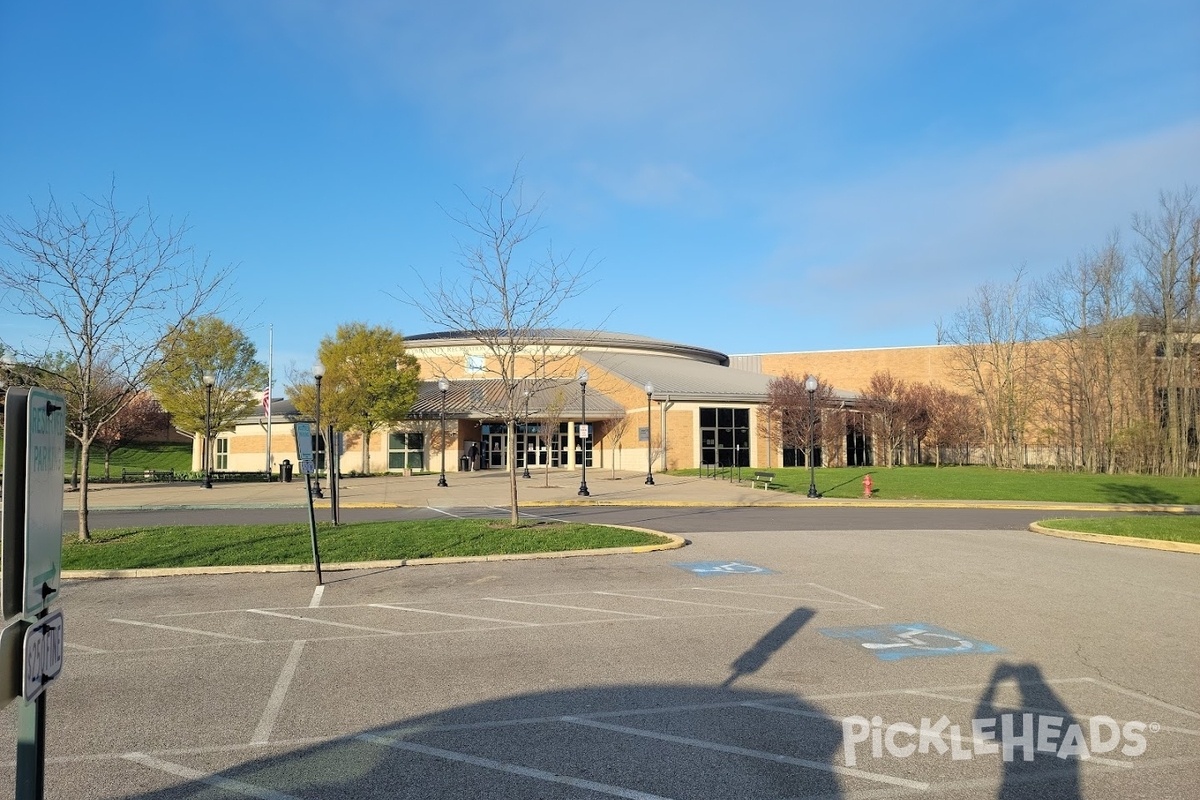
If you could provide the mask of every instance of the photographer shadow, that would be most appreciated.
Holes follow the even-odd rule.
[[[1079,756],[1072,754],[1073,746],[1087,745],[1077,737],[1081,729],[1067,706],[1046,682],[1039,667],[1030,663],[1016,664],[1002,662],[996,666],[974,713],[975,720],[995,720],[995,738],[1003,766],[997,800],[1013,800],[1032,797],[1052,797],[1058,800],[1081,800]],[[1007,684],[1015,688],[1019,698],[1015,703],[998,702],[997,698]],[[1039,739],[1047,746],[1039,750]]]

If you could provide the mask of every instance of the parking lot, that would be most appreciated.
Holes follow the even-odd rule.
[[[294,798],[593,797],[658,798],[942,797],[1191,798],[1200,794],[1200,712],[1197,561],[1194,556],[1091,545],[1006,529],[806,529],[783,515],[740,527],[731,511],[726,522],[688,533],[690,547],[661,553],[331,573],[319,589],[311,574],[241,575],[69,583],[64,593],[68,640],[64,677],[49,690],[47,798]],[[15,716],[10,705],[0,726],[0,747],[14,753]],[[635,515],[685,518],[685,510],[647,510]]]

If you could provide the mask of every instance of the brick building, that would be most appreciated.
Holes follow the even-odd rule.
[[[420,363],[422,380],[418,398],[405,422],[391,430],[376,432],[365,444],[359,434],[342,434],[338,443],[341,472],[359,469],[364,445],[369,449],[372,471],[439,471],[444,453],[446,470],[528,468],[609,468],[628,470],[693,468],[712,464],[764,468],[787,462],[777,430],[765,423],[768,386],[774,376],[816,374],[835,387],[833,400],[843,409],[854,410],[858,393],[876,370],[888,369],[905,380],[948,382],[943,347],[926,347],[728,356],[715,350],[628,334],[570,330],[541,331],[528,345],[532,354],[510,374],[523,376],[515,392],[527,402],[514,431],[513,464],[509,465],[508,432],[501,409],[508,400],[493,357],[479,340],[459,331],[406,336],[406,348]],[[213,464],[217,470],[262,471],[265,465],[267,420],[260,414],[241,421],[233,431],[216,435]],[[307,419],[285,400],[273,403],[270,429],[273,471],[283,459],[297,460],[293,423]],[[870,463],[870,445],[849,439],[838,463]],[[445,398],[446,441],[441,447],[442,378],[448,383]],[[586,390],[577,379],[582,369],[587,371]],[[194,462],[201,463],[198,442]]]

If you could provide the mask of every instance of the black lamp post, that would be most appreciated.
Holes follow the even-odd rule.
[[[446,439],[446,400],[449,383],[444,377],[439,379],[438,386],[442,396],[442,400],[440,416],[441,428],[441,472],[439,480],[437,484],[438,487],[448,487],[445,471]]]
[[[647,476],[645,482],[646,485],[655,485],[652,470],[653,457],[652,450],[652,432],[651,409],[651,399],[654,389],[652,383],[647,382],[644,386],[647,398],[647,448],[648,454],[647,458],[648,462]]]
[[[313,492],[315,497],[324,498],[320,484],[319,475],[319,469],[321,450],[321,385],[325,370],[324,365],[318,361],[312,366],[312,374],[315,380],[316,390],[315,413],[315,423],[316,433],[314,463],[314,479]]]
[[[204,488],[212,489],[212,469],[210,448],[211,434],[212,393],[216,378],[211,374],[205,374],[202,379],[205,387],[206,397],[205,428],[205,435],[203,445],[202,462],[204,473]]]
[[[805,388],[809,396],[809,438],[808,458],[810,470],[810,485],[806,496],[810,498],[817,498],[821,497],[815,486],[815,444],[814,440],[815,428],[815,392],[818,387],[818,380],[810,374],[805,381]]]
[[[582,419],[581,430],[587,433],[586,402],[586,387],[589,376],[586,369],[581,369],[578,376],[578,381],[581,387],[581,412]],[[581,496],[591,496],[586,483],[587,451],[587,442],[588,436],[584,435],[580,446],[582,470],[582,478],[580,487],[577,494]]]

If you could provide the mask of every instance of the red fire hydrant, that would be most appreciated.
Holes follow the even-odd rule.
[[[862,483],[863,487],[863,497],[868,499],[873,496],[873,483],[870,474],[864,476]]]

